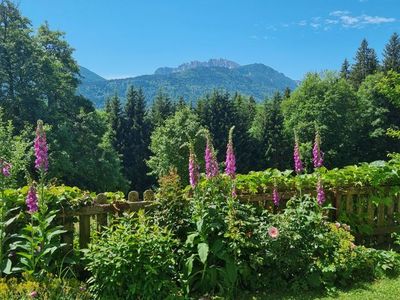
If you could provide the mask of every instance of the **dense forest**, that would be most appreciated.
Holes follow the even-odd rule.
[[[361,43],[351,63],[346,58],[339,71],[306,74],[300,85],[293,92],[289,89],[259,103],[251,96],[217,90],[189,103],[182,97],[173,99],[161,89],[151,102],[146,99],[140,87],[129,86],[124,101],[116,95],[107,100],[104,110],[97,110],[92,102],[76,93],[80,78],[78,65],[73,56],[73,50],[61,32],[52,30],[47,22],[36,29],[11,1],[1,1],[0,9],[0,154],[14,165],[10,179],[15,186],[23,185],[28,177],[24,170],[33,168],[33,158],[29,142],[37,119],[43,119],[48,133],[50,160],[49,177],[55,181],[95,191],[136,190],[141,191],[156,184],[156,179],[175,167],[184,184],[188,184],[187,172],[188,142],[194,143],[197,158],[202,162],[205,139],[197,133],[203,128],[210,129],[218,160],[222,163],[230,127],[235,126],[233,135],[239,173],[275,167],[283,170],[292,168],[291,156],[295,132],[298,137],[302,157],[311,157],[313,140],[316,130],[320,132],[326,167],[331,168],[360,162],[386,159],[391,152],[400,151],[400,140],[392,137],[400,127],[400,37],[394,32],[385,47],[381,61],[365,39]]]

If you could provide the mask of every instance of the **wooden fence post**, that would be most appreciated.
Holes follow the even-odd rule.
[[[80,249],[86,249],[90,240],[90,215],[80,215],[79,218],[79,241]]]
[[[106,227],[107,225],[107,215],[106,213],[96,214],[97,224],[97,229],[100,233],[102,231],[103,227]],[[99,204],[107,204],[107,197],[105,194],[101,193],[99,194],[98,194],[96,198],[96,202]]]
[[[69,253],[73,248],[74,232],[74,217],[70,216],[64,216],[63,219],[63,228],[68,232],[63,233],[62,236],[62,242],[66,244],[65,249],[65,253]]]

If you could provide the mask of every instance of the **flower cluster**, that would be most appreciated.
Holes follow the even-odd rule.
[[[278,191],[275,185],[273,191],[272,195],[273,201],[275,206],[279,206],[280,198]]]
[[[313,160],[314,168],[317,168],[322,167],[323,163],[323,154],[320,149],[321,140],[319,132],[317,130],[316,134],[313,149]]]
[[[28,208],[28,212],[30,213],[34,213],[38,211],[38,200],[35,186],[32,184],[29,189],[26,199],[26,204]]]
[[[273,226],[268,229],[268,233],[271,238],[275,239],[279,236],[279,232],[278,228],[277,228]]]
[[[197,185],[199,177],[199,168],[196,162],[196,157],[193,150],[193,147],[190,147],[189,162],[189,178],[190,184],[193,188]]]
[[[206,175],[207,179],[213,178],[219,174],[219,169],[218,164],[213,146],[209,135],[207,135],[207,142],[205,151],[205,155]]]
[[[229,138],[227,146],[226,158],[225,169],[225,173],[233,179],[235,178],[236,170],[236,160],[233,147],[233,134],[234,126],[230,129],[229,134]]]
[[[322,205],[325,201],[325,193],[323,187],[322,182],[320,178],[318,178],[317,187],[317,198],[318,204]]]
[[[48,150],[46,138],[46,134],[43,127],[43,123],[40,119],[37,123],[36,136],[34,142],[35,157],[36,157],[35,161],[35,165],[36,169],[42,172],[46,172],[48,169]]]
[[[2,172],[3,176],[8,177],[10,176],[10,171],[12,167],[12,165],[11,164],[7,162],[2,159],[0,159],[0,164],[1,174]]]
[[[300,155],[299,143],[297,137],[295,139],[294,153],[293,158],[294,158],[294,162],[295,172],[299,174],[300,173],[304,170]]]

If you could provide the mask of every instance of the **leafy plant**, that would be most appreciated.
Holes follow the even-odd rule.
[[[90,286],[90,290],[97,299],[165,299],[179,295],[179,288],[177,287],[176,256],[174,252],[177,242],[168,230],[152,223],[145,215],[143,211],[119,218],[118,223],[108,228],[99,235],[94,236],[89,248],[85,253],[85,260],[87,264],[87,269],[92,275],[88,282]]]

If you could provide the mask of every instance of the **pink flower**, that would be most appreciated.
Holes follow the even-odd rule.
[[[193,147],[190,147],[189,162],[189,178],[190,184],[194,189],[196,185],[197,185],[199,177],[199,170],[198,166],[196,162],[196,157],[192,148]]]
[[[229,134],[229,139],[227,147],[226,158],[225,167],[226,165],[225,172],[225,173],[233,179],[235,178],[236,168],[236,161],[233,146],[233,137],[232,139],[233,134],[234,126],[230,129]]]
[[[33,298],[37,297],[38,294],[37,291],[31,291],[33,292],[29,293],[29,296]]]
[[[278,237],[279,235],[279,230],[275,227],[273,226],[269,228],[268,231],[269,236],[274,239]]]
[[[278,191],[275,185],[274,187],[272,196],[273,200],[275,206],[279,206],[280,198]]]
[[[10,170],[12,167],[12,165],[1,159],[0,158],[0,162],[1,174],[2,172],[3,176],[8,177],[10,176]]]
[[[323,163],[323,155],[321,151],[320,150],[320,145],[321,141],[320,136],[318,130],[316,133],[314,145],[313,150],[313,160],[314,168],[317,168],[322,167]]]
[[[351,241],[350,248],[352,250],[354,250],[356,247],[356,245],[352,242]]]
[[[326,198],[325,199],[325,194],[322,183],[320,178],[318,178],[317,187],[317,200],[319,205],[321,205],[325,202]]]
[[[48,169],[48,150],[46,138],[46,134],[43,127],[43,123],[40,119],[37,123],[36,136],[34,142],[35,158],[36,156],[35,162],[35,166],[37,170],[46,172]]]
[[[340,228],[341,224],[339,222],[335,222],[335,224],[336,228]]]
[[[303,167],[303,166],[300,155],[299,145],[297,137],[295,137],[295,141],[294,152],[293,156],[294,162],[295,172],[298,174],[302,172],[304,168]]]
[[[28,208],[28,212],[32,214],[38,211],[38,200],[36,192],[35,186],[32,184],[29,189],[26,199],[26,204]]]
[[[213,146],[211,141],[211,137],[207,133],[207,140],[205,152],[205,153],[206,175],[207,179],[213,178],[219,174],[219,169]]]

